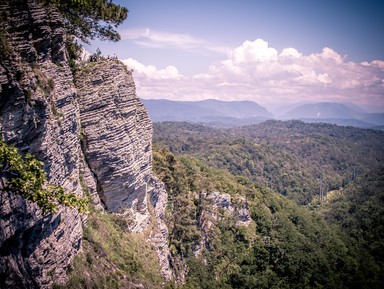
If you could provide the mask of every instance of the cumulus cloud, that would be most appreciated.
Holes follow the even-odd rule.
[[[220,62],[212,64],[206,72],[192,76],[184,76],[179,74],[177,68],[173,66],[158,69],[153,66],[145,66],[132,59],[123,61],[136,71],[135,77],[140,84],[138,88],[140,96],[150,98],[163,98],[185,100],[212,98],[226,100],[239,100],[244,99],[253,100],[265,105],[276,103],[282,103],[312,101],[348,101],[365,106],[373,104],[384,109],[384,61],[378,60],[360,63],[348,61],[331,48],[324,48],[321,52],[304,55],[294,48],[286,48],[279,52],[262,39],[257,39],[253,41],[246,41],[241,45],[227,52],[226,58]]]
[[[131,58],[130,58],[122,60],[122,61],[128,68],[133,70],[134,72],[140,76],[143,76],[149,79],[178,79],[182,77],[175,66],[170,65],[162,69],[159,69],[152,65],[144,65],[137,61]]]
[[[262,39],[258,39],[252,42],[250,41],[245,41],[241,46],[236,48],[232,50],[228,53],[229,60],[236,64],[246,63],[253,62],[263,62],[272,61],[276,59],[278,53],[276,49],[268,47],[268,43]]]

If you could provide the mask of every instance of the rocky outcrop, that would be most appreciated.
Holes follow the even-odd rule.
[[[133,231],[139,231],[146,227],[148,221],[146,191],[146,182],[151,173],[151,156],[152,126],[145,109],[140,100],[136,97],[134,81],[131,74],[126,72],[125,66],[114,60],[88,63],[77,76],[77,85],[80,98],[82,137],[83,147],[86,159],[90,169],[96,178],[98,189],[101,199],[108,211],[122,213],[129,208],[139,226]]]
[[[235,196],[236,201],[234,201],[234,197],[229,194],[225,193],[215,192],[210,193],[202,192],[199,197],[201,203],[208,204],[209,210],[204,210],[204,208],[200,214],[199,221],[202,225],[204,221],[208,221],[211,223],[216,223],[226,216],[231,216],[235,221],[237,225],[242,226],[248,226],[251,222],[251,218],[248,210],[249,206],[246,200],[243,196],[237,195]]]
[[[87,164],[95,182],[87,185],[95,188],[106,210],[123,215],[128,218],[131,232],[142,232],[150,224],[152,216],[154,225],[151,226],[150,241],[155,247],[159,255],[163,276],[167,279],[171,279],[171,271],[169,265],[169,252],[167,244],[168,230],[163,221],[163,217],[167,202],[167,194],[162,183],[152,176],[152,125],[146,110],[141,101],[136,95],[134,80],[130,71],[121,63],[115,60],[99,60],[101,61],[87,63],[76,77],[80,103],[81,134],[82,146]]]
[[[201,205],[200,213],[198,219],[198,225],[201,229],[202,237],[201,245],[194,250],[195,255],[199,255],[204,247],[205,248],[210,249],[210,237],[217,223],[223,220],[233,220],[234,224],[238,226],[248,226],[252,221],[248,210],[249,206],[245,198],[239,195],[235,196],[236,201],[234,201],[234,197],[226,193],[214,192],[211,193],[203,192],[199,194],[199,201]]]
[[[23,153],[30,152],[45,164],[44,169],[47,173],[48,181],[62,186],[66,191],[81,194],[81,187],[79,183],[79,157],[80,149],[79,134],[79,108],[71,71],[68,66],[64,42],[65,36],[63,25],[58,13],[52,9],[48,10],[33,1],[0,1],[1,18],[0,26],[2,48],[0,58],[0,79],[1,85],[0,108],[0,127],[1,135],[7,142],[16,145]],[[46,216],[33,204],[26,201],[14,193],[1,191],[0,206],[0,288],[50,288],[53,280],[60,283],[65,281],[67,265],[81,248],[82,220],[76,209],[60,208],[57,213]]]
[[[169,280],[173,277],[173,273],[170,264],[170,253],[168,245],[168,229],[164,221],[164,215],[167,205],[168,195],[165,189],[164,184],[154,177],[151,177],[148,182],[148,194],[150,198],[151,205],[154,209],[155,224],[152,228],[150,235],[149,242],[155,247],[160,263],[162,276],[163,276],[165,280]]]
[[[35,0],[15,1],[0,2],[1,19],[0,24],[0,94],[0,132],[5,141],[14,145],[23,153],[31,153],[43,162],[49,182],[62,186],[65,191],[81,195],[86,191],[92,196],[95,206],[129,218],[129,231],[136,232],[148,231],[148,238],[158,253],[164,279],[170,279],[172,275],[169,263],[168,230],[163,221],[167,200],[167,194],[162,183],[152,176],[152,124],[143,105],[136,95],[134,82],[131,74],[122,63],[116,60],[101,61],[86,64],[77,76],[76,85],[68,63],[65,41],[66,37],[61,17],[54,9],[43,7]],[[76,210],[61,207],[57,213],[45,216],[37,206],[12,192],[4,192],[0,186],[0,288],[51,288],[53,279],[56,283],[65,283],[66,271],[72,259],[81,249],[82,228],[83,218]]]

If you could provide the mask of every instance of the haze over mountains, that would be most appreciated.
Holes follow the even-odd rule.
[[[384,129],[384,113],[368,113],[358,106],[350,103],[341,103],[325,102],[301,104],[293,107],[282,108],[283,113],[279,113],[273,114],[264,107],[253,101],[223,101],[210,99],[201,101],[175,101],[162,99],[158,100],[152,99],[143,99],[144,104],[148,110],[150,117],[154,122],[169,121],[184,121],[226,126],[234,126],[259,123],[268,119],[280,119],[284,120],[297,119],[307,122],[317,122],[330,123],[345,126],[351,126],[365,128]]]
[[[142,101],[148,110],[150,117],[154,122],[169,121],[186,121],[200,123],[212,123],[228,125],[239,125],[257,123],[265,120],[274,118],[273,114],[266,109],[255,102],[249,101],[235,101],[229,102],[210,99],[201,101],[174,101],[162,99],[160,100],[149,100],[143,99]]]

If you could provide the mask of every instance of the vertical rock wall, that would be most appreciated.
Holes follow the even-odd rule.
[[[69,67],[65,45],[65,33],[60,15],[55,11],[42,6],[33,0],[5,0],[0,2],[1,19],[0,24],[0,131],[3,139],[19,148],[22,153],[31,153],[44,162],[49,182],[60,185],[67,191],[82,195],[82,186],[85,185],[97,204],[101,200],[104,208],[111,212],[122,214],[131,220],[131,232],[140,232],[149,227],[149,240],[157,250],[164,278],[170,279],[169,252],[167,245],[168,230],[163,221],[167,200],[167,194],[162,183],[152,176],[152,125],[143,104],[136,96],[133,77],[119,61],[111,60],[87,64],[78,75],[75,83]],[[50,288],[53,280],[59,284],[66,280],[66,270],[72,259],[81,250],[82,220],[76,209],[61,208],[56,214],[44,216],[36,205],[11,192],[5,192],[0,188],[0,288]]]
[[[79,182],[79,154],[80,150],[79,137],[79,108],[71,71],[68,66],[64,42],[65,36],[61,19],[54,10],[48,10],[32,1],[0,1],[1,18],[0,26],[2,46],[0,58],[0,131],[4,140],[15,145],[24,153],[29,152],[45,163],[44,168],[48,175],[48,181],[64,187],[66,191],[81,194],[81,188]],[[50,288],[53,280],[59,283],[65,281],[67,267],[73,257],[81,248],[82,226],[81,217],[75,209],[62,208],[55,214],[43,216],[37,206],[13,193],[1,191],[0,202],[0,288]]]
[[[83,147],[87,162],[97,181],[97,189],[103,203],[108,211],[119,213],[125,213],[129,210],[137,226],[133,231],[140,231],[145,228],[149,220],[149,216],[147,208],[146,184],[151,172],[151,158],[152,126],[144,106],[136,96],[134,82],[131,74],[127,73],[124,65],[114,60],[105,60],[97,62],[88,63],[77,77],[77,84],[80,102],[82,135]]]
[[[147,228],[152,219],[153,226],[150,235],[150,240],[157,250],[162,268],[163,277],[170,280],[171,274],[168,258],[169,252],[167,245],[168,230],[163,221],[163,216],[167,201],[167,194],[162,184],[152,176],[152,125],[145,108],[136,94],[134,81],[132,75],[121,62],[113,60],[101,60],[97,62],[87,63],[76,77],[76,83],[80,99],[81,133],[82,145],[87,165],[92,173],[96,184],[90,186],[96,187],[101,200],[108,211],[121,214],[129,218],[132,232],[140,232]],[[151,215],[149,206],[155,209]]]

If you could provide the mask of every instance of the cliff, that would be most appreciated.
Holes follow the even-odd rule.
[[[162,184],[152,174],[152,125],[146,110],[141,101],[136,95],[134,80],[130,71],[119,61],[111,60],[87,63],[77,75],[76,80],[80,103],[81,135],[82,144],[87,166],[92,176],[87,186],[92,188],[96,188],[97,194],[106,210],[123,216],[128,219],[130,232],[142,232],[150,223],[150,217],[154,218],[155,225],[150,234],[150,241],[156,248],[161,262],[163,276],[167,279],[172,278],[168,260],[169,251],[167,246],[168,230],[163,221],[163,217],[167,202],[167,194]],[[151,215],[149,206],[154,209]]]
[[[153,128],[146,109],[136,94],[135,85],[131,72],[118,60],[103,59],[78,65],[75,75],[70,69],[64,21],[55,9],[46,7],[33,0],[19,1],[1,1],[0,6],[1,13],[0,32],[0,131],[2,139],[18,148],[21,154],[30,153],[43,162],[48,182],[63,187],[66,192],[89,197],[98,213],[89,217],[82,215],[75,209],[60,206],[58,211],[47,215],[35,204],[22,198],[17,192],[7,191],[0,184],[0,288],[51,288],[53,283],[64,284],[68,281],[67,273],[69,268],[74,269],[74,257],[85,250],[86,260],[102,258],[107,259],[100,267],[110,271],[128,287],[144,286],[137,277],[117,274],[119,267],[111,258],[103,256],[101,240],[94,240],[98,224],[103,220],[95,220],[103,213],[119,220],[116,226],[126,231],[119,236],[127,236],[125,232],[140,234],[140,240],[147,240],[153,249],[143,245],[144,255],[153,256],[144,250],[155,250],[159,259],[162,279],[170,280],[174,277],[180,283],[184,282],[189,267],[181,254],[170,254],[169,245],[171,241],[165,219],[173,219],[173,244],[184,242],[183,238],[177,235],[178,221],[188,210],[181,206],[182,213],[170,210],[166,216],[168,197],[165,185],[154,176],[152,170],[152,142]],[[198,235],[191,254],[198,257],[209,251],[218,229],[216,223],[224,221],[229,215],[238,221],[235,225],[246,226],[251,222],[248,211],[248,203],[241,197],[236,197],[236,203],[230,195],[217,192],[199,194],[199,203],[204,204],[192,224]],[[148,264],[136,263],[135,256],[128,254],[127,264],[119,264],[125,268],[130,262],[144,268]],[[97,247],[96,252],[89,253],[93,245]],[[104,232],[108,232],[108,224],[103,224]],[[6,179],[5,175],[0,175],[1,180]],[[107,284],[100,281],[97,286]],[[169,214],[180,213],[178,217]]]
[[[22,154],[31,153],[43,162],[48,182],[62,186],[66,191],[82,196],[84,191],[89,191],[96,206],[124,216],[130,220],[130,232],[141,232],[151,224],[148,238],[159,254],[164,278],[171,279],[166,242],[168,231],[162,220],[167,200],[166,190],[151,173],[151,149],[152,125],[141,102],[136,96],[132,75],[117,61],[90,63],[82,69],[75,81],[68,64],[68,55],[65,45],[66,36],[61,17],[53,8],[48,9],[31,0],[22,2],[4,1],[0,2],[1,18],[1,27],[0,81],[1,85],[0,112],[0,128],[2,139],[17,147]],[[83,218],[76,209],[61,208],[54,214],[44,215],[36,205],[11,192],[6,192],[1,189],[0,229],[0,288],[51,288],[53,279],[58,284],[65,282],[67,269],[73,258],[81,250]]]
[[[79,128],[80,111],[71,71],[68,66],[64,42],[66,37],[62,21],[57,13],[53,10],[48,11],[33,1],[26,1],[13,6],[1,1],[0,8],[2,12],[1,37],[0,81],[1,85],[0,108],[0,129],[3,139],[19,148],[22,153],[29,152],[44,162],[49,182],[62,186],[67,191],[81,195],[82,191],[79,181],[80,155]],[[25,200],[12,192],[1,191],[0,228],[0,288],[49,288],[53,279],[60,283],[64,281],[67,267],[73,257],[81,249],[82,225],[82,218],[75,209],[61,208],[57,213],[46,216],[42,215],[41,210],[34,204]]]

